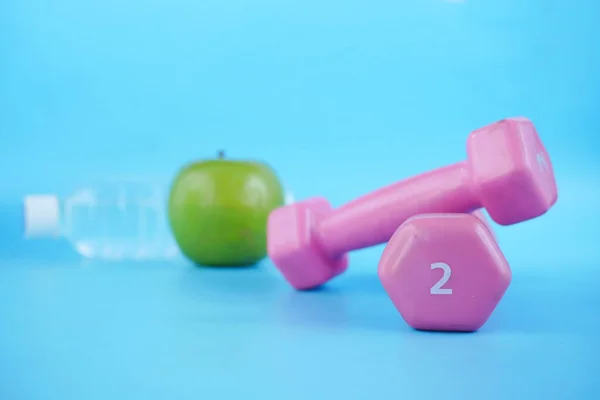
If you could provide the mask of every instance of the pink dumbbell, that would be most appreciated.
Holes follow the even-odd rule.
[[[379,263],[378,274],[385,289],[397,309],[407,323],[415,329],[443,331],[476,331],[485,323],[503,296],[511,281],[511,271],[508,264],[489,229],[479,219],[467,214],[426,214],[411,217],[401,225],[388,242]]]
[[[467,139],[468,160],[389,185],[332,210],[326,199],[316,198],[279,208],[271,213],[268,220],[267,240],[268,254],[287,280],[297,289],[308,289],[321,285],[344,271],[347,266],[346,252],[387,242],[402,223],[412,216],[427,213],[466,213],[485,207],[493,220],[502,225],[508,225],[534,218],[545,213],[557,201],[557,190],[551,161],[532,123],[527,118],[513,118],[502,120],[472,132]]]

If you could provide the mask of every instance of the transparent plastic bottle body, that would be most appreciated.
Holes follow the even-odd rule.
[[[148,260],[171,259],[179,256],[179,250],[169,228],[167,213],[167,191],[159,185],[134,181],[117,181],[103,183],[81,188],[65,198],[60,198],[54,195],[33,195],[25,197],[25,233],[28,238],[57,236],[66,238],[81,256],[92,259],[119,260]]]

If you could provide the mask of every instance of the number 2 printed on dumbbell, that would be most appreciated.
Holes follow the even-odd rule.
[[[443,274],[439,281],[436,282],[430,289],[430,294],[435,295],[448,295],[452,294],[452,288],[442,288],[447,283],[451,276],[451,267],[447,264],[443,262],[436,262],[431,264],[431,270],[438,269],[438,268],[443,270]]]
[[[384,250],[378,266],[378,274],[385,289],[396,308],[407,323],[414,328],[422,330],[455,331],[474,331],[479,329],[488,319],[508,288],[512,276],[509,265],[489,230],[480,219],[468,214],[425,214],[412,217],[402,224],[390,239]]]
[[[387,242],[401,224],[412,216],[427,213],[466,213],[485,207],[493,220],[502,225],[510,225],[537,217],[545,213],[557,201],[557,190],[551,161],[531,121],[521,117],[502,120],[472,132],[467,139],[467,160],[389,185],[332,210],[326,199],[315,198],[279,208],[270,214],[268,224],[268,253],[274,263],[288,281],[297,289],[308,289],[321,285],[345,270],[347,266],[346,252]]]

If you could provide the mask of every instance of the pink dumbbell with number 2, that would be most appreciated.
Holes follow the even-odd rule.
[[[497,244],[490,229],[479,219],[467,214],[421,214],[410,218],[401,225],[388,242],[379,261],[378,272],[382,284],[396,308],[411,327],[422,330],[453,331],[476,331],[485,323],[503,296],[511,281],[512,274],[508,263]]]
[[[273,262],[292,286],[299,290],[317,287],[343,272],[348,264],[347,252],[387,242],[401,225],[410,217],[428,213],[469,213],[484,207],[494,221],[501,225],[510,225],[537,217],[545,213],[557,201],[557,190],[551,161],[531,121],[520,117],[501,120],[471,133],[467,141],[467,160],[407,179],[382,188],[348,203],[334,210],[324,198],[315,198],[278,208],[271,213],[268,220],[267,241],[268,253]]]

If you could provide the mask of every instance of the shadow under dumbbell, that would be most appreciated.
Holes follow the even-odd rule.
[[[273,323],[295,329],[309,328],[333,330],[357,330],[384,331],[402,335],[416,332],[403,321],[384,290],[376,273],[370,268],[361,268],[355,261],[353,265],[358,272],[352,270],[321,287],[310,291],[294,291],[269,262],[265,261],[257,266],[248,268],[205,268],[189,265],[182,268],[181,278],[177,286],[180,294],[189,298],[197,305],[192,309],[198,318],[241,323]],[[505,296],[488,321],[476,335],[504,333],[517,334],[568,334],[585,332],[600,335],[600,319],[598,312],[600,305],[600,285],[583,273],[569,273],[570,268],[554,268],[564,274],[558,280],[554,273],[541,269],[525,269],[515,265],[513,269],[513,281]],[[439,332],[423,332],[417,337],[424,337],[450,334]]]
[[[513,273],[513,281],[505,296],[484,326],[475,335],[502,334],[572,334],[584,332],[596,335],[600,334],[600,319],[598,312],[600,305],[600,284],[584,280],[585,274],[575,274],[559,279],[541,270],[518,270]],[[279,319],[285,323],[300,326],[310,326],[328,329],[342,328],[392,331],[399,334],[420,332],[420,336],[450,335],[454,336],[469,335],[469,333],[431,332],[415,331],[404,322],[392,304],[384,290],[376,274],[365,273],[361,274],[349,273],[333,280],[321,288],[305,292],[291,292],[283,303]],[[560,270],[568,271],[566,267]]]

